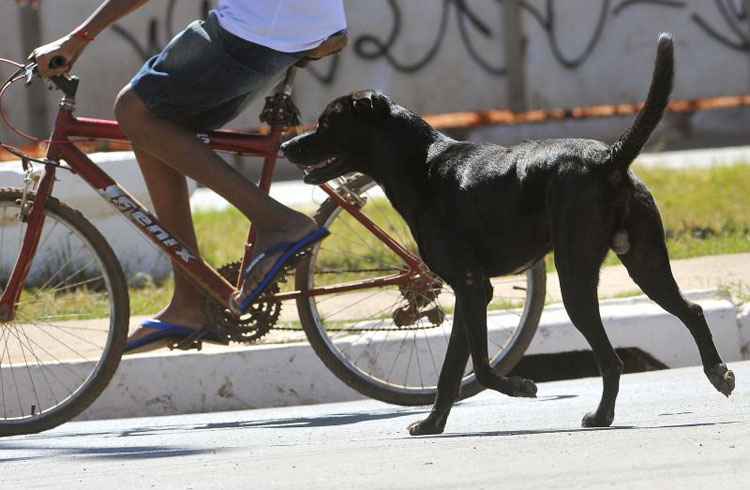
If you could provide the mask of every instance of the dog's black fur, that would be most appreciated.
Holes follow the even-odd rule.
[[[532,140],[510,148],[456,141],[434,130],[421,118],[374,91],[358,92],[332,101],[321,116],[316,130],[288,141],[282,148],[290,161],[312,169],[307,178],[308,183],[319,183],[355,170],[370,176],[382,186],[389,199],[409,225],[427,265],[455,290],[456,300],[453,330],[440,376],[435,404],[429,417],[408,427],[412,435],[441,433],[460,388],[460,380],[470,352],[478,380],[484,386],[512,396],[535,396],[536,386],[529,380],[499,376],[489,368],[487,345],[486,306],[492,294],[491,277],[520,272],[553,250],[564,302],[570,318],[591,346],[603,379],[603,394],[597,409],[583,417],[583,425],[591,428],[611,425],[623,366],[607,337],[599,314],[597,292],[600,265],[610,248],[617,252],[632,278],[649,297],[685,323],[697,344],[706,375],[717,390],[728,396],[734,388],[734,376],[720,358],[700,306],[684,300],[672,275],[661,220],[652,195],[628,168],[660,120],[671,92],[673,76],[673,45],[671,35],[662,34],[659,39],[655,69],[647,100],[633,126],[612,145],[585,139]]]

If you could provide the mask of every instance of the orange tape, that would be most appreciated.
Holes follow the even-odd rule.
[[[425,120],[436,129],[465,129],[497,125],[542,124],[548,122],[630,116],[637,114],[643,104],[619,104],[615,105],[599,105],[564,109],[534,110],[516,113],[503,109],[469,112],[459,112],[424,116]],[[667,111],[678,113],[745,107],[750,107],[750,95],[740,95],[687,100],[677,100],[670,102]],[[86,153],[113,151],[126,151],[131,149],[130,145],[124,142],[104,141],[86,141],[76,143]],[[44,145],[22,147],[22,150],[31,156],[40,157],[45,155],[46,149]],[[0,161],[17,160],[16,156],[0,149]],[[297,134],[312,129],[312,126],[301,126],[290,130],[290,134]],[[268,127],[250,129],[249,132],[268,134]]]

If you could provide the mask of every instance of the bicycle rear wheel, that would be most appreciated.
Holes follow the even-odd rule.
[[[107,385],[118,366],[126,341],[129,313],[128,292],[124,274],[113,252],[101,234],[80,213],[49,197],[46,204],[44,228],[25,286],[18,303],[15,320],[0,323],[0,435],[4,436],[39,432],[54,427],[75,417],[91,404]],[[21,191],[3,188],[0,192],[0,292],[5,289],[23,241],[27,226],[21,219]]]
[[[337,377],[362,394],[386,402],[403,405],[421,405],[433,402],[452,324],[453,293],[447,283],[438,288],[426,287],[420,280],[398,286],[375,287],[302,298],[297,301],[299,316],[310,343],[320,358]],[[321,243],[299,264],[296,273],[296,288],[302,291],[391,275],[408,269],[403,261],[350,215],[329,198],[320,208],[316,216],[319,223],[332,231],[331,237]],[[506,374],[521,359],[537,328],[544,304],[546,280],[544,262],[540,261],[523,273],[493,280],[494,296],[488,308],[490,362],[496,372]],[[349,181],[346,186],[363,206],[361,211],[408,249],[416,252],[416,246],[406,224],[391,206],[378,187],[367,177],[361,176]],[[482,391],[469,360],[462,381],[462,399]]]

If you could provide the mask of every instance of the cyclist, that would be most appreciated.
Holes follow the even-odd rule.
[[[206,20],[192,22],[157,55],[148,60],[117,97],[114,110],[122,129],[131,141],[157,214],[161,222],[192,250],[198,250],[190,209],[185,175],[211,188],[235,206],[252,221],[257,231],[254,256],[246,270],[246,286],[234,299],[235,304],[248,304],[260,295],[280,265],[295,252],[310,246],[328,234],[310,218],[288,208],[263,193],[195,137],[195,132],[216,129],[235,117],[248,102],[288,68],[333,34],[347,28],[343,0],[220,0]],[[129,337],[126,352],[139,352],[159,348],[174,340],[190,337],[206,327],[207,320],[202,309],[203,295],[178,268],[174,268],[174,294],[168,305]],[[69,35],[33,50],[41,74],[46,77],[67,73],[89,43],[103,30],[127,14],[146,4],[149,0],[108,0]],[[49,62],[55,57],[63,57],[67,63],[59,69],[49,68]]]

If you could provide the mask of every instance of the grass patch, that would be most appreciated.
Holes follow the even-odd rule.
[[[702,256],[750,252],[750,164],[737,165],[702,169],[673,170],[636,168],[636,173],[652,191],[663,218],[671,260]]]
[[[750,165],[739,164],[707,169],[650,169],[636,166],[635,171],[654,195],[664,223],[671,260],[702,256],[750,252]],[[236,210],[196,213],[195,220],[201,250],[208,262],[215,266],[239,259],[250,223]],[[389,252],[366,243],[362,249],[339,255],[329,254],[323,263],[326,268],[354,268],[391,262],[392,258]],[[369,203],[377,210],[371,215],[380,217],[375,220],[388,231],[403,235],[406,229],[386,201]],[[326,242],[328,248],[340,250],[353,245],[346,234],[354,226],[351,218],[347,216],[333,227],[333,234]],[[611,253],[605,264],[610,265],[620,263],[615,255]],[[548,270],[554,270],[554,262],[548,257]],[[348,244],[335,244],[337,240],[349,240]],[[369,254],[362,253],[365,248],[375,250]],[[368,242],[375,238],[364,236]]]
[[[635,167],[635,173],[648,187],[656,199],[664,225],[670,259],[675,260],[703,256],[750,252],[750,163],[703,169],[682,169],[678,170]],[[603,265],[618,265],[621,261],[610,251]],[[554,259],[548,255],[546,262],[549,271],[554,270]]]
[[[639,296],[643,295],[643,291],[634,289],[632,290],[622,291],[615,294],[609,297],[608,299],[621,299]]]
[[[675,170],[636,168],[636,172],[654,194],[664,222],[671,260],[710,255],[750,252],[750,165],[739,164],[733,166],[699,169]],[[368,234],[347,214],[334,223],[332,236],[326,240],[320,258],[320,265],[331,272],[330,279],[337,282],[362,278],[358,273],[339,273],[345,271],[368,269],[391,269],[399,267],[399,260],[390,251],[379,245],[374,237]],[[232,210],[195,213],[195,222],[200,248],[207,262],[215,267],[237,260],[241,257],[250,223],[237,211]],[[162,308],[170,299],[173,286],[172,280],[140,289],[131,289],[131,309],[133,315],[150,315]],[[384,199],[369,200],[367,213],[383,228],[397,237],[409,236],[402,220]],[[747,288],[727,287],[734,294],[741,295],[741,301],[750,301],[750,293]],[[86,310],[79,294],[69,300],[70,308]],[[610,253],[604,265],[620,264],[615,255]],[[554,271],[554,264],[552,258],[547,256],[548,271]],[[508,308],[514,304],[492,304],[493,308]],[[325,278],[321,278],[317,284],[326,284]],[[90,305],[95,309],[103,305]]]
[[[750,252],[750,163],[701,169],[660,169],[635,167],[636,174],[649,187],[655,198],[663,219],[670,258],[674,260],[703,256]],[[209,262],[215,265],[235,259],[241,252],[247,230],[248,223],[236,210],[196,214],[196,221],[201,249]],[[329,253],[322,257],[322,264],[330,270],[375,267],[385,264],[394,265],[394,256],[384,249],[364,244],[352,243],[349,233],[355,225],[350,217],[346,216],[335,224],[332,235],[325,243],[329,250],[347,250],[352,253]],[[390,232],[402,236],[407,232],[402,222],[384,199],[367,204],[376,210],[370,216],[376,216],[376,222]],[[619,259],[611,251],[604,265],[619,265]],[[546,258],[548,271],[555,271],[553,256]],[[365,237],[368,242],[375,238]],[[368,249],[376,252],[364,253]]]
[[[728,294],[732,299],[734,303],[740,305],[750,303],[750,284],[743,281],[732,281],[720,285],[719,289]]]
[[[174,283],[171,278],[161,284],[153,285],[141,288],[130,288],[130,307],[132,316],[142,316],[155,314],[167,305],[171,299],[174,288]]]
[[[199,212],[194,214],[194,222],[199,241],[199,246],[204,259],[215,268],[230,262],[240,260],[243,254],[244,246],[247,239],[250,223],[240,212],[234,209],[229,209],[222,211]]]

